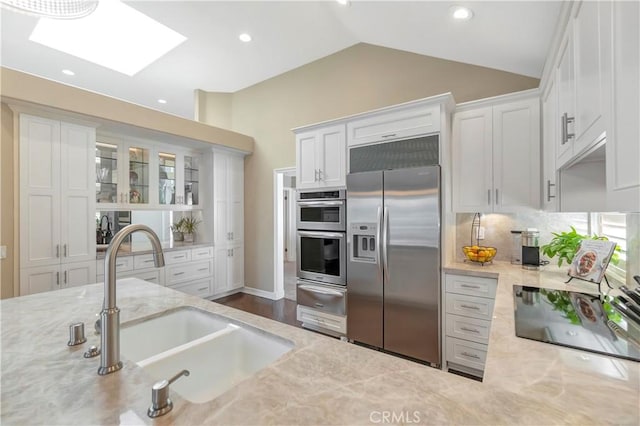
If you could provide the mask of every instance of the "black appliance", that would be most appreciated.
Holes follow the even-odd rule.
[[[517,336],[530,339],[640,362],[640,324],[633,324],[615,310],[610,303],[603,303],[598,295],[560,290],[515,285],[513,290],[515,305],[515,331]]]

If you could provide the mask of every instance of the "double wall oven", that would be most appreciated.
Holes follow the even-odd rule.
[[[304,327],[335,336],[346,336],[346,209],[345,190],[299,192],[297,203],[297,283],[298,320],[302,322]]]

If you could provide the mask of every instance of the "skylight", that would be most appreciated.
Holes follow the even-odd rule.
[[[117,0],[102,0],[96,10],[91,14],[83,18],[72,20],[58,20],[41,18],[30,36],[30,40],[122,73],[132,76],[186,40],[184,36],[131,7]]]

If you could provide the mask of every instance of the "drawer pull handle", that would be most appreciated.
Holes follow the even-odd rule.
[[[202,268],[198,269],[198,271],[206,271],[209,269],[207,268]]]
[[[472,329],[465,327],[461,327],[461,330],[468,332],[470,332],[478,334],[480,333],[480,331],[476,329]]]
[[[476,306],[461,304],[463,305],[460,305],[462,308],[475,310],[479,310],[480,308]]]
[[[147,260],[143,261],[143,263],[152,263],[155,261],[152,259]]]
[[[151,277],[153,278],[145,278],[144,280],[149,282],[153,282],[155,278],[156,277]]]
[[[199,288],[198,291],[203,291],[208,290],[208,287],[202,287],[204,288]]]
[[[478,355],[466,352],[463,352],[460,354],[469,358],[480,359],[480,357]]]
[[[181,259],[185,257],[185,255],[180,255],[178,256],[174,256],[174,259]]]
[[[473,289],[481,289],[479,288],[481,287],[472,285],[464,284],[459,285],[464,288]]]
[[[182,275],[185,273],[183,272],[177,272],[172,275],[176,276]]]
[[[382,134],[382,138],[387,138],[396,136],[396,133],[391,134],[383,135]]]
[[[124,263],[118,263],[117,262],[116,267],[120,267],[124,266]]]

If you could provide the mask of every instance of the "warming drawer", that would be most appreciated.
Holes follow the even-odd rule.
[[[346,302],[347,292],[345,287],[341,286],[333,286],[321,284],[316,284],[308,281],[298,280],[297,291],[297,301],[298,305],[305,306],[328,313],[342,316],[346,315]]]

